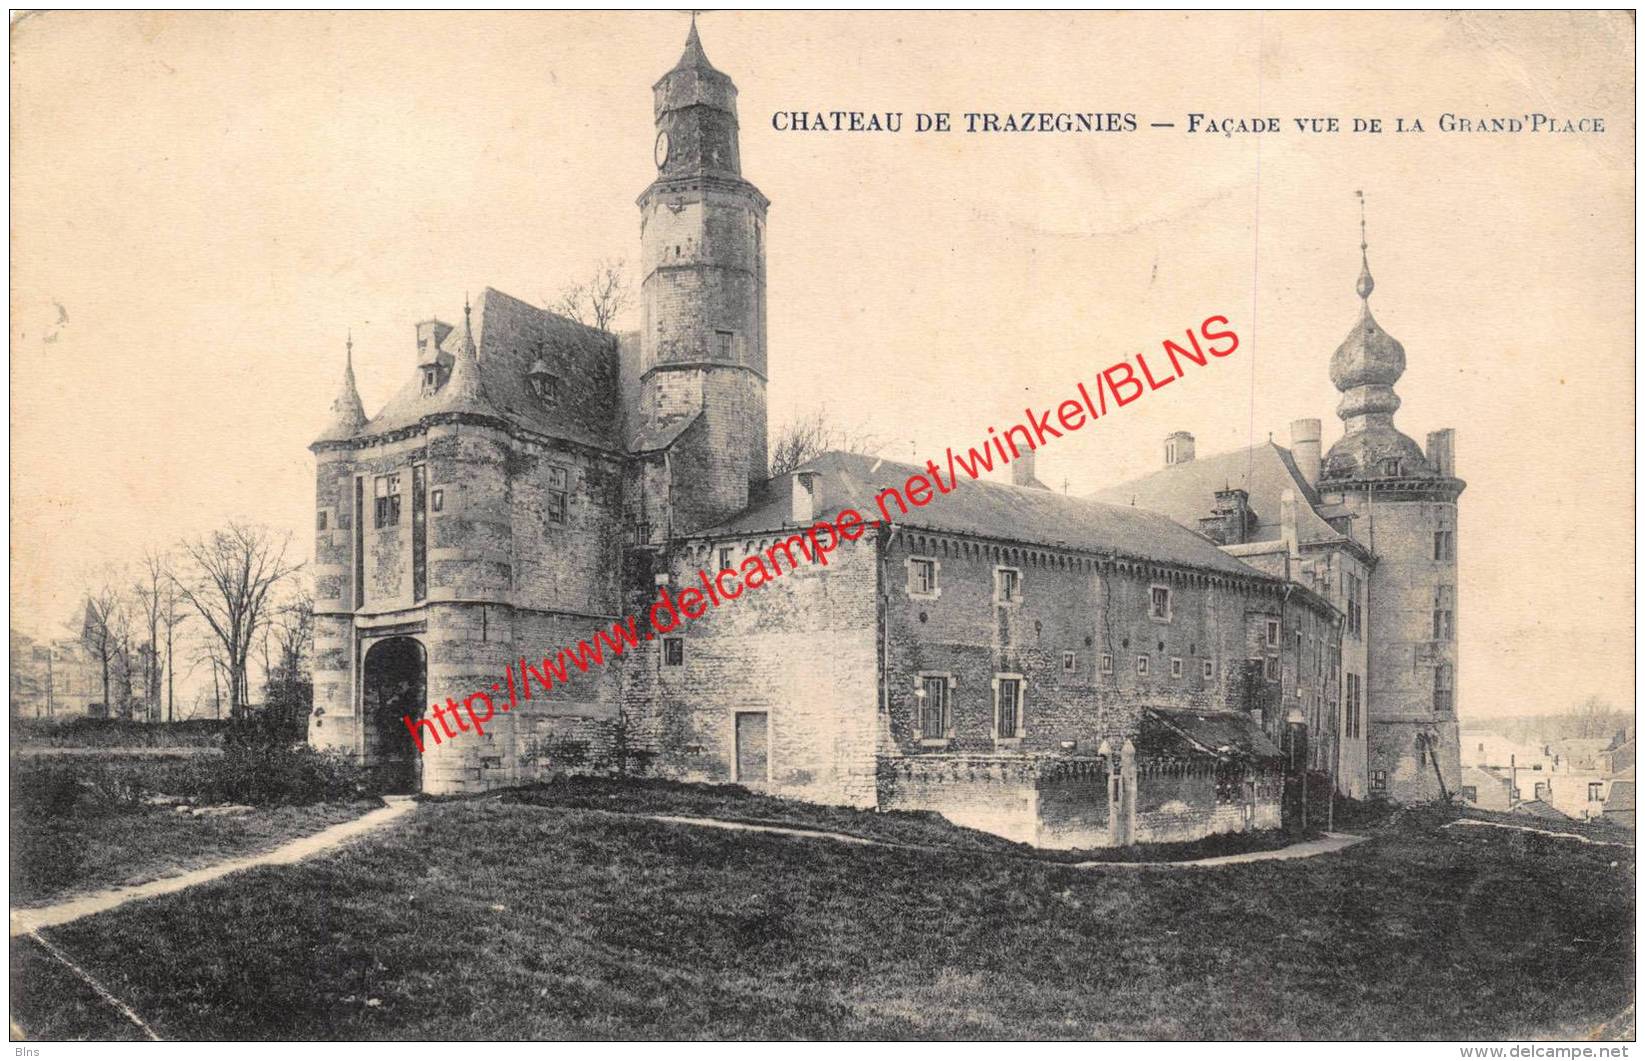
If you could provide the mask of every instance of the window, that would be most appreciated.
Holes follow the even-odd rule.
[[[1183,675],[1183,660],[1179,657],[1172,657],[1170,661],[1170,674],[1172,678],[1181,678]]]
[[[547,522],[554,525],[562,525],[566,522],[567,508],[567,490],[569,474],[567,468],[549,464],[547,472],[547,487],[544,500],[544,512]]]
[[[1604,787],[1603,782],[1590,782],[1588,785],[1588,801],[1601,801],[1604,797]]]
[[[1387,791],[1387,775],[1385,770],[1372,770],[1370,777],[1370,791],[1372,795],[1385,795]]]
[[[375,529],[398,525],[401,512],[401,477],[398,473],[375,477]]]
[[[1454,634],[1453,609],[1453,587],[1446,585],[1436,587],[1432,617],[1433,621],[1432,639],[1438,641],[1450,641]]]
[[[1208,681],[1214,679],[1214,664],[1209,659],[1202,662],[1202,678]]]
[[[936,560],[929,558],[913,557],[908,561],[909,577],[908,591],[911,595],[929,597],[937,596],[938,586],[938,570]]]
[[[1550,786],[1548,782],[1534,782],[1533,799],[1538,800],[1543,800],[1547,798]]]
[[[1461,786],[1461,795],[1464,802],[1469,803],[1478,803],[1477,786]]]
[[[528,378],[532,391],[539,400],[549,404],[556,404],[560,397],[559,377],[549,373],[540,371],[533,371]]]
[[[433,365],[423,368],[422,393],[426,397],[435,393],[438,389],[439,375],[438,367]]]
[[[1167,622],[1171,621],[1171,592],[1169,588],[1164,586],[1151,586],[1150,591],[1150,618],[1156,621]]]
[[[1382,474],[1395,477],[1399,476],[1402,470],[1401,461],[1397,458],[1386,458],[1381,461]]]
[[[946,676],[922,676],[917,694],[919,705],[918,727],[920,739],[944,739],[948,731],[949,707],[949,682]]]
[[[1270,681],[1277,681],[1280,677],[1279,658],[1272,656],[1266,658],[1264,668],[1264,674],[1266,679]]]
[[[443,489],[433,489],[431,496],[432,511],[439,512],[443,511]]]
[[[683,664],[683,639],[677,637],[663,638],[664,656],[664,664],[670,666],[679,666]]]
[[[1114,659],[1112,654],[1108,653],[1103,653],[1100,658],[1100,672],[1106,675],[1110,675],[1114,673]]]
[[[1357,639],[1362,635],[1362,583],[1357,574],[1346,573],[1346,595],[1347,599],[1346,622],[1348,633]]]
[[[1422,737],[1418,736],[1416,739],[1416,747],[1419,766],[1425,768],[1428,764],[1428,751],[1426,743]]]
[[[730,331],[715,331],[715,354],[717,359],[721,361],[731,361],[733,356],[732,352],[734,333]]]
[[[729,547],[719,547],[718,554],[719,569],[721,571],[732,568],[733,564],[733,549]]]
[[[997,567],[995,571],[996,595],[996,602],[1002,604],[1014,604],[1020,600],[1020,571],[1011,568]]]
[[[650,525],[641,515],[636,514],[630,531],[632,543],[638,545],[648,544],[650,540]]]
[[[1447,663],[1442,663],[1435,667],[1434,676],[1433,699],[1433,710],[1437,712],[1449,712],[1453,709],[1452,666]]]
[[[1149,672],[1149,657],[1146,655],[1137,655],[1135,661],[1136,673],[1140,676],[1147,676]]]
[[[1346,736],[1357,739],[1363,733],[1363,717],[1361,679],[1357,674],[1350,673],[1345,676],[1345,714]]]
[[[1279,619],[1268,619],[1266,622],[1266,633],[1265,631],[1266,644],[1268,647],[1277,648],[1280,643],[1280,637],[1281,627]]]
[[[328,514],[326,510],[319,510],[317,517],[317,531],[323,531],[327,530],[328,518]]]
[[[996,679],[996,737],[1003,740],[1020,738],[1022,704],[1021,699],[1021,679],[1016,677],[1001,677]]]
[[[1434,531],[1433,540],[1433,560],[1440,562],[1454,562],[1454,531],[1447,529]]]
[[[1066,673],[1071,673],[1077,671],[1077,653],[1070,651],[1066,651],[1062,653],[1062,670]]]
[[[427,597],[428,567],[426,492],[427,488],[426,465],[417,464],[412,467],[412,492],[411,509],[413,560],[413,602],[423,601]]]

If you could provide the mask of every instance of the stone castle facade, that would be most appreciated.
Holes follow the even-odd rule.
[[[432,319],[416,326],[413,368],[401,392],[367,418],[348,363],[330,422],[317,440],[315,698],[310,743],[355,757],[400,789],[455,793],[528,782],[566,771],[619,772],[742,784],[797,798],[867,807],[928,809],[1029,843],[1082,847],[1278,825],[1286,798],[1308,771],[1361,791],[1360,760],[1433,728],[1431,719],[1372,715],[1344,724],[1344,665],[1365,677],[1364,704],[1394,704],[1420,681],[1380,664],[1413,632],[1345,599],[1348,573],[1403,607],[1442,584],[1430,566],[1392,557],[1391,545],[1421,535],[1461,488],[1391,428],[1391,341],[1364,321],[1333,365],[1349,426],[1315,487],[1294,476],[1271,511],[1259,490],[1225,490],[1202,498],[1214,518],[1054,494],[1039,484],[1026,454],[1009,484],[976,481],[775,582],[497,716],[487,731],[415,749],[406,724],[434,704],[489,688],[521,657],[535,661],[647,607],[658,593],[769,550],[800,528],[906,481],[917,469],[859,454],[829,453],[786,475],[766,475],[766,198],[741,173],[735,84],[708,61],[693,25],[680,61],[654,85],[656,177],[641,195],[642,328],[617,338],[487,288],[455,325]],[[1418,794],[1403,772],[1390,794]]]

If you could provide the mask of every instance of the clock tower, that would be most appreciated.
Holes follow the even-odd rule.
[[[694,21],[679,62],[654,85],[656,178],[638,198],[642,229],[642,310],[640,422],[644,439],[668,439],[676,476],[689,476],[669,485],[669,527],[652,533],[680,535],[712,525],[748,506],[751,486],[766,478],[766,282],[764,252],[767,199],[741,175],[735,84],[707,60]]]

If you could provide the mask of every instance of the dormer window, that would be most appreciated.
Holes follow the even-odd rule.
[[[1397,458],[1387,458],[1382,461],[1382,473],[1387,476],[1393,477],[1397,477],[1401,475],[1401,461]]]
[[[547,364],[543,357],[539,356],[533,362],[527,375],[529,388],[538,399],[546,404],[557,404],[560,397],[558,377],[551,373]]]
[[[422,390],[425,397],[433,394],[438,390],[439,382],[439,371],[437,365],[431,365],[424,368],[423,373]]]

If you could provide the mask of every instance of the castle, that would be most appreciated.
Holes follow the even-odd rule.
[[[864,807],[924,809],[1028,843],[1069,847],[1171,840],[1277,825],[1308,773],[1350,792],[1423,799],[1441,776],[1454,786],[1454,498],[1447,432],[1433,437],[1426,457],[1391,424],[1404,351],[1365,313],[1332,362],[1348,434],[1321,460],[1318,421],[1306,422],[1292,451],[1257,448],[1243,477],[1194,457],[1188,435],[1167,441],[1168,469],[1105,500],[1059,496],[1037,482],[1031,453],[1012,463],[1013,483],[974,482],[838,548],[826,566],[805,565],[679,633],[663,635],[500,716],[485,733],[415,751],[406,726],[437,701],[487,687],[520,657],[537,658],[647,606],[659,589],[732,565],[920,470],[858,453],[830,452],[783,476],[766,475],[766,198],[741,174],[735,84],[709,62],[693,24],[680,60],[653,86],[656,177],[641,195],[642,330],[617,338],[487,288],[455,325],[432,319],[416,326],[413,373],[376,417],[366,417],[348,360],[329,424],[311,447],[317,458],[313,746],[348,753],[400,789],[463,793],[585,769],[737,783],[792,797]],[[1411,627],[1433,597],[1434,637]]]

